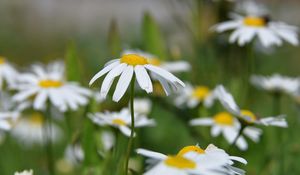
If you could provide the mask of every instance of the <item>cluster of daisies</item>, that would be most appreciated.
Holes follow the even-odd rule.
[[[217,85],[213,89],[203,85],[195,85],[181,80],[174,74],[191,70],[190,63],[181,60],[169,62],[163,61],[156,56],[139,50],[126,50],[121,53],[120,58],[107,62],[101,70],[91,78],[89,85],[94,84],[99,79],[103,78],[99,93],[81,85],[77,82],[71,82],[66,79],[64,62],[56,61],[47,65],[35,64],[30,67],[29,71],[20,72],[11,65],[6,58],[0,56],[0,142],[4,141],[6,132],[10,132],[21,144],[30,147],[37,144],[44,145],[43,128],[47,117],[58,118],[68,111],[75,111],[89,104],[92,99],[100,103],[106,98],[113,88],[112,96],[113,102],[118,102],[124,97],[130,86],[133,92],[141,90],[146,91],[147,94],[156,93],[160,94],[158,86],[166,96],[171,95],[172,105],[181,109],[211,108],[217,100],[225,109],[211,116],[197,116],[189,121],[189,126],[210,126],[212,138],[223,134],[229,145],[234,145],[241,150],[247,150],[248,146],[245,136],[255,142],[259,142],[263,130],[257,126],[273,126],[287,128],[286,116],[281,114],[274,116],[261,117],[249,109],[241,109],[229,92],[223,85]],[[246,164],[246,160],[240,157],[230,155],[222,149],[210,144],[204,150],[199,145],[187,146],[175,153],[164,154],[141,148],[136,149],[136,153],[149,159],[145,175],[155,175],[159,174],[170,175],[221,175],[225,174],[232,175],[243,175],[245,171],[235,166],[235,162]],[[297,28],[281,22],[272,21],[264,7],[255,8],[251,2],[242,14],[231,14],[232,20],[215,25],[211,28],[217,32],[233,31],[229,39],[230,43],[236,42],[241,46],[251,42],[254,38],[258,37],[258,42],[267,48],[273,45],[280,46],[284,40],[294,45],[298,45]],[[149,117],[152,105],[150,98],[136,98],[131,92],[133,102],[119,111],[104,111],[87,114],[88,119],[99,127],[111,127],[130,138],[135,137],[138,133],[135,128],[156,126],[156,121]],[[288,94],[300,103],[300,83],[299,78],[291,78],[276,74],[269,77],[254,75],[249,79],[250,83],[259,88],[275,94]],[[81,163],[85,156],[80,144],[67,145],[65,156],[68,162],[74,166]],[[97,154],[104,156],[113,148],[118,146],[114,135],[109,131],[103,131],[100,136],[103,146],[103,150],[99,150]],[[63,137],[63,130],[53,121],[50,126],[50,138],[53,144],[57,142]],[[15,175],[32,175],[34,171],[15,172]]]

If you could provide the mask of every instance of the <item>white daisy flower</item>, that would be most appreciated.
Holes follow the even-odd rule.
[[[38,113],[34,113],[30,115],[32,116],[28,116],[20,118],[19,119],[14,127],[11,132],[13,137],[15,137],[20,143],[21,144],[30,147],[33,145],[40,145],[44,144],[45,140],[43,133],[44,121],[45,123],[43,116]],[[52,142],[56,143],[57,142],[62,138],[62,132],[60,128],[54,123],[51,123],[51,135],[50,133]]]
[[[84,150],[83,152],[82,148],[80,144],[75,144],[73,145],[68,145],[66,149],[64,154],[65,160],[67,160],[69,164],[71,164],[73,166],[80,164],[84,159]]]
[[[275,74],[271,76],[266,76],[252,75],[250,81],[253,85],[259,88],[264,90],[273,92],[277,93],[281,92],[291,94],[297,92],[300,86],[300,79],[298,78],[293,78],[284,76],[277,74]]]
[[[130,129],[131,123],[131,116],[130,111],[128,108],[124,108],[119,112],[107,112],[101,113],[89,114],[89,118],[96,124],[102,126],[109,125],[119,129],[123,134],[129,137],[130,137],[131,131],[131,127]],[[145,115],[140,115],[142,114],[135,113],[135,126],[136,128],[148,126],[154,126],[156,122],[152,119],[148,119]]]
[[[172,73],[186,72],[191,70],[191,65],[186,61],[165,61],[161,60],[156,56],[146,52],[144,52],[140,50],[124,50],[121,54],[121,55],[136,54],[141,56],[147,59],[150,64],[160,67]]]
[[[8,131],[9,130],[13,127],[17,119],[20,115],[20,110],[17,108],[15,102],[14,104],[11,98],[8,94],[4,92],[0,92],[0,130]]]
[[[216,93],[219,100],[225,109],[229,112],[238,117],[249,124],[255,124],[267,126],[275,126],[282,127],[284,128],[288,126],[285,117],[285,115],[280,115],[275,117],[271,117],[259,118],[252,112],[248,110],[241,110],[230,93],[221,85],[219,85],[216,90]]]
[[[224,150],[218,148],[211,144],[204,150],[197,146],[187,146],[180,150],[177,155],[166,155],[156,152],[151,151],[144,149],[137,149],[137,153],[151,159],[148,161],[154,163],[153,167],[143,174],[148,175],[156,175],[160,174],[169,175],[191,175],[189,174],[197,175],[195,174],[204,175],[210,175],[233,174],[244,174],[243,170],[231,166],[235,163],[232,161],[238,161],[242,163],[248,163],[242,158],[233,156],[229,156]]]
[[[5,82],[8,87],[13,86],[17,77],[18,73],[13,67],[14,66],[10,65],[4,57],[0,56],[0,89],[3,89],[3,87],[5,84]]]
[[[186,83],[186,87],[181,89],[177,94],[177,96],[174,101],[176,106],[181,107],[185,104],[186,106],[190,108],[194,108],[200,104],[201,102],[206,107],[210,107],[212,106],[215,99],[216,98],[214,90],[209,89],[207,86],[197,86],[193,87],[192,85]]]
[[[134,54],[130,54],[126,55],[123,55],[120,59],[116,59],[109,62],[105,65],[103,69],[96,74],[91,80],[89,84],[93,84],[96,80],[105,74],[108,73],[104,79],[101,87],[100,94],[104,99],[107,95],[115,78],[120,75],[115,91],[113,95],[113,100],[117,102],[120,100],[125,93],[133,77],[135,77],[140,87],[148,93],[151,93],[153,90],[153,86],[149,74],[147,70],[151,72],[151,75],[155,75],[155,79],[157,79],[162,85],[167,95],[171,92],[171,89],[177,90],[180,87],[184,87],[184,83],[176,77],[167,71],[161,68],[156,66],[149,63],[147,59],[141,56]]]
[[[134,101],[134,110],[136,113],[148,115],[151,112],[152,104],[151,100],[150,100],[146,98],[135,98]]]
[[[229,30],[233,30],[232,34],[231,34],[228,42],[233,43],[237,42],[239,46],[243,46],[248,43],[250,43],[256,36],[264,47],[269,47],[274,45],[281,46],[284,40],[285,41],[295,46],[299,44],[298,37],[298,28],[295,26],[293,26],[280,22],[271,21],[268,17],[250,14],[245,16],[241,16],[236,14],[232,15],[232,20],[220,23],[214,26],[213,28],[216,32],[221,33]]]
[[[15,172],[14,175],[33,175],[33,170],[25,170],[21,172]]]
[[[232,144],[238,135],[241,128],[241,124],[240,123],[234,116],[227,112],[221,112],[210,118],[199,118],[191,120],[190,123],[191,126],[212,126],[211,131],[211,136],[216,137],[222,134],[228,142],[230,144]],[[262,130],[261,129],[249,126],[244,129],[242,134],[248,137],[255,142],[258,142],[261,134],[262,134]],[[241,135],[236,142],[236,146],[240,149],[245,151],[248,147],[248,145],[245,138]]]
[[[61,62],[55,62],[50,64],[45,68],[40,65],[35,65],[32,67],[33,71],[32,73],[26,73],[19,76],[19,84],[15,88],[19,91],[13,98],[15,101],[20,102],[24,101],[33,97],[33,108],[37,110],[44,110],[47,105],[47,101],[51,102],[52,105],[58,108],[61,112],[65,112],[70,108],[71,110],[75,110],[82,105],[86,105],[89,101],[88,97],[91,95],[91,92],[87,89],[80,86],[74,82],[66,82],[64,75],[64,64]]]

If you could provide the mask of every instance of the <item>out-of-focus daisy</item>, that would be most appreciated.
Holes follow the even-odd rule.
[[[0,92],[0,130],[2,130],[6,131],[11,129],[15,123],[17,119],[20,115],[20,112],[16,105],[17,104],[14,104],[11,98],[8,94],[4,92]]]
[[[88,97],[92,94],[88,89],[81,87],[75,82],[66,82],[64,75],[64,64],[61,62],[55,62],[45,67],[39,65],[35,65],[32,67],[33,71],[32,73],[25,73],[19,76],[19,84],[15,87],[19,92],[13,97],[15,101],[20,102],[24,101],[28,99],[33,99],[33,105],[34,109],[40,110],[44,110],[47,105],[47,101],[51,102],[51,104],[58,108],[62,112],[68,111],[68,108],[75,110],[81,105],[86,105],[89,101]]]
[[[137,149],[137,153],[149,158],[150,158],[150,162],[156,164],[146,172],[143,174],[148,175],[155,175],[159,174],[170,175],[186,175],[195,174],[204,175],[202,174],[209,175],[234,174],[244,174],[243,170],[231,166],[235,163],[232,161],[238,161],[244,163],[247,161],[242,158],[233,156],[229,156],[224,150],[218,148],[211,144],[204,150],[197,146],[187,146],[182,149],[175,155],[165,155],[161,153],[151,151],[143,149]]]
[[[68,145],[65,151],[65,158],[70,164],[74,166],[77,165],[83,161],[84,157],[84,153],[80,144],[75,144],[73,145]]]
[[[109,150],[115,145],[116,139],[113,133],[108,131],[103,131],[100,136],[101,138],[102,144],[104,151],[108,151]]]
[[[258,38],[261,43],[264,47],[269,47],[273,45],[281,46],[284,40],[285,41],[293,45],[298,45],[299,41],[298,40],[298,27],[289,25],[283,22],[279,22],[273,21],[266,15],[260,12],[254,11],[252,7],[252,11],[250,10],[247,11],[245,16],[234,14],[231,15],[232,20],[220,23],[214,26],[213,28],[216,32],[221,33],[230,30],[234,30],[230,36],[229,41],[231,43],[237,42],[239,46],[243,46],[250,42],[256,37]]]
[[[18,73],[7,61],[5,57],[0,56],[0,89],[2,89],[6,82],[6,85],[10,86],[14,84],[17,77]]]
[[[146,52],[144,52],[140,50],[124,50],[121,55],[134,54],[140,55],[141,56],[147,59],[149,63],[153,65],[158,66],[168,71],[173,73],[182,72],[186,72],[190,70],[191,70],[191,68],[190,64],[186,61],[165,61],[161,60],[156,56]]]
[[[89,117],[95,124],[102,126],[109,125],[119,129],[123,134],[129,137],[131,133],[131,128],[130,130],[131,122],[131,116],[130,111],[128,108],[124,108],[119,112],[109,112],[90,114]],[[135,127],[155,126],[155,123],[153,119],[149,119],[144,115],[136,113],[135,114]]]
[[[171,89],[175,90],[181,87],[184,87],[184,83],[176,77],[169,72],[163,69],[148,62],[147,58],[136,54],[128,54],[123,56],[119,59],[115,59],[108,62],[101,71],[98,72],[91,80],[89,84],[93,84],[96,80],[107,73],[107,74],[102,83],[100,94],[104,99],[107,95],[115,78],[120,76],[113,95],[113,100],[117,102],[120,100],[125,93],[129,85],[133,79],[135,77],[140,87],[148,93],[151,93],[153,90],[153,86],[149,74],[147,70],[151,72],[151,76],[155,75],[155,79],[157,79],[162,85],[167,95],[171,92]]]
[[[135,98],[134,101],[134,110],[136,113],[148,115],[151,112],[152,104],[151,100],[150,100],[146,98]]]
[[[177,96],[174,101],[176,106],[181,107],[185,104],[186,104],[186,106],[190,108],[194,108],[195,107],[201,103],[206,107],[210,107],[212,106],[215,99],[215,95],[214,90],[209,89],[207,86],[197,86],[193,87],[192,85],[188,84],[186,84],[186,87],[181,89],[178,93]]]
[[[297,92],[300,86],[300,79],[298,78],[294,78],[278,75],[280,74],[275,74],[271,76],[263,76],[255,75],[251,76],[250,82],[255,86],[261,89],[272,92],[277,93],[282,93],[280,92],[291,94]]]
[[[287,127],[287,123],[285,117],[285,115],[280,115],[275,117],[271,117],[259,118],[252,112],[248,110],[241,110],[237,104],[236,103],[232,95],[221,85],[219,85],[216,90],[216,92],[217,96],[221,103],[227,111],[238,117],[249,124],[249,125],[254,124],[262,125],[267,126],[272,125],[270,126]]]
[[[33,175],[33,170],[25,170],[21,172],[15,172],[14,175]]]
[[[214,138],[218,136],[222,133],[226,140],[231,144],[235,141],[234,140],[238,135],[241,128],[241,125],[239,121],[233,116],[230,113],[226,112],[221,112],[210,118],[202,118],[194,119],[190,121],[190,125],[195,126],[211,126],[211,134]],[[258,142],[261,134],[262,134],[262,130],[261,129],[249,126],[250,127],[248,127],[244,129],[242,134],[248,137],[255,142]],[[243,136],[240,136],[236,142],[237,147],[242,150],[246,150],[248,148],[248,144]]]
[[[25,116],[19,119],[16,124],[14,128],[12,130],[12,136],[16,138],[21,144],[29,147],[36,144],[38,145],[42,145],[45,141],[45,139],[43,133],[44,121],[45,123],[43,116],[39,113],[34,113],[29,116]],[[51,123],[51,133],[48,134],[52,137],[51,138],[52,142],[56,142],[60,140],[62,136],[62,132],[60,128],[56,125],[53,123]]]

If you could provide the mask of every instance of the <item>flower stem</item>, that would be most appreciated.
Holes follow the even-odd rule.
[[[131,132],[130,137],[128,143],[126,156],[125,161],[125,175],[129,174],[128,173],[128,170],[129,160],[133,144],[134,135],[135,131],[135,125],[134,108],[134,92],[135,80],[135,76],[133,76],[133,79],[131,81],[131,85],[130,100],[130,104],[131,120]]]
[[[47,157],[48,170],[50,175],[55,175],[54,162],[53,156],[52,143],[52,131],[51,120],[50,109],[49,105],[48,105],[44,116],[45,120],[43,128],[43,136],[45,140],[44,139],[44,144]]]

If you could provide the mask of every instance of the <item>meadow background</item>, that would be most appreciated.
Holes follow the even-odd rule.
[[[79,0],[0,0],[0,55],[4,56],[20,70],[26,70],[31,63],[40,62],[46,63],[53,60],[67,58],[67,67],[77,68],[70,77],[86,86],[91,77],[108,61],[119,56],[122,49],[138,48],[157,55],[164,60],[188,60],[192,65],[192,72],[179,74],[181,78],[194,84],[206,85],[212,88],[218,84],[224,84],[233,94],[242,106],[249,108],[263,116],[271,115],[275,112],[271,95],[250,86],[251,96],[243,97],[242,93],[245,85],[242,80],[248,63],[247,48],[227,44],[227,34],[219,35],[209,30],[212,25],[227,19],[226,15],[232,7],[232,3],[194,0],[154,0],[150,1],[142,0],[87,0],[83,1]],[[204,147],[209,143],[213,143],[225,150],[229,146],[222,137],[214,138],[210,137],[209,127],[190,127],[185,123],[189,119],[198,116],[209,116],[222,109],[220,105],[208,110],[198,110],[179,113],[170,107],[171,99],[163,97],[153,97],[153,106],[150,116],[157,120],[158,126],[154,128],[146,128],[142,130],[136,142],[141,146],[161,152],[172,153],[184,146],[198,143]],[[250,141],[250,146],[248,151],[230,150],[231,154],[243,157],[248,160],[248,165],[243,167],[249,175],[267,174],[279,174],[279,163],[277,159],[282,145],[271,144],[270,139],[276,139],[278,132],[284,132],[285,174],[294,175],[300,174],[300,139],[299,135],[300,117],[300,111],[299,104],[289,97],[282,96],[280,113],[288,114],[289,129],[265,128],[261,140],[257,145]],[[66,134],[65,139],[55,146],[55,156],[58,161],[56,165],[58,173],[62,175],[75,174],[97,174],[104,160],[93,154],[93,146],[97,141],[96,136],[90,133],[100,132],[87,118],[82,124],[83,112],[79,111],[71,114],[65,114],[71,121],[71,130],[63,120],[59,124]],[[0,145],[0,175],[10,175],[16,170],[28,169],[32,168],[36,175],[46,175],[44,148],[37,146],[30,148],[25,148],[8,135],[5,142]],[[255,74],[269,75],[275,73],[296,77],[300,75],[300,48],[285,44],[281,47],[254,52]],[[300,27],[299,9],[300,2],[296,0],[269,0],[263,1],[270,10],[272,17]],[[82,144],[88,145],[86,150],[92,149],[81,165],[66,170],[66,166],[59,164],[59,160],[63,158],[65,147],[79,131]],[[97,106],[97,110],[103,111],[104,109],[117,110],[126,105],[129,98],[125,98],[118,104],[112,102],[108,99],[103,105]],[[136,155],[138,165],[142,167],[141,157]]]

